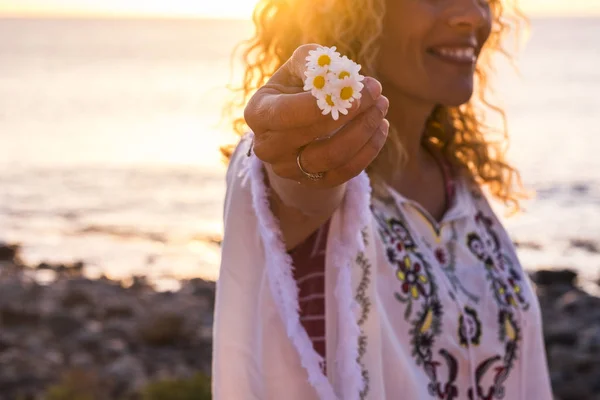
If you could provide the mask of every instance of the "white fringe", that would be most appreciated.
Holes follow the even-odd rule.
[[[362,368],[358,361],[358,343],[361,333],[358,323],[359,306],[355,299],[352,281],[352,268],[355,264],[355,259],[360,251],[365,250],[362,234],[363,229],[368,225],[370,216],[370,204],[371,190],[368,175],[364,172],[348,183],[343,208],[342,220],[343,228],[341,241],[335,239],[331,244],[333,248],[333,263],[339,270],[335,293],[338,303],[338,319],[339,339],[337,351],[338,372],[340,377],[342,394],[341,398],[345,400],[358,400],[365,385],[362,374]]]
[[[309,382],[315,389],[321,400],[338,400],[331,385],[321,369],[323,358],[316,352],[306,331],[300,323],[298,297],[298,289],[292,273],[292,260],[287,252],[283,241],[279,223],[270,210],[267,188],[264,179],[263,164],[256,156],[252,155],[249,171],[253,206],[257,216],[259,229],[265,250],[269,255],[266,259],[266,268],[270,287],[286,329],[287,334],[300,357],[301,363],[307,372]]]

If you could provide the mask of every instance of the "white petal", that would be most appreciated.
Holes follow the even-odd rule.
[[[336,122],[339,118],[339,114],[337,108],[333,108],[331,111],[332,117]]]

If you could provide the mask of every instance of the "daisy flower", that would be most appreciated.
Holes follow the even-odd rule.
[[[349,57],[344,56],[341,59],[333,63],[330,67],[330,71],[335,74],[338,79],[343,79],[347,77],[352,77],[361,83],[364,79],[364,76],[360,75],[361,65],[358,64],[348,58]]]
[[[340,60],[341,56],[336,50],[335,46],[329,48],[329,47],[322,46],[314,50],[309,51],[309,55],[306,59],[307,63],[307,67],[310,69],[322,67],[329,67],[333,63]]]
[[[321,46],[316,49],[310,51],[306,61],[307,70],[305,71],[304,90],[309,91],[317,100],[318,105],[324,115],[330,114],[334,120],[338,120],[340,114],[346,115],[354,100],[361,98],[361,91],[364,86],[362,82],[364,78],[360,73],[361,66],[345,56],[341,56],[336,50],[336,47],[325,47]]]
[[[344,101],[332,94],[323,94],[317,97],[317,103],[322,112],[323,115],[331,114],[333,119],[337,121],[339,118],[339,114],[347,115],[351,104],[348,100]]]
[[[321,93],[325,93],[328,83],[332,77],[327,67],[319,67],[312,69],[308,69],[304,74],[306,78],[304,82],[305,84],[303,89],[306,91],[310,91],[316,97]]]
[[[352,75],[331,82],[329,89],[333,95],[343,101],[352,102],[356,99],[361,99],[361,92],[364,86],[358,79],[360,79],[356,77]]]

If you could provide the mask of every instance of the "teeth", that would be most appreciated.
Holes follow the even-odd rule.
[[[454,58],[459,60],[470,61],[475,60],[475,49],[472,47],[464,47],[460,48],[438,48],[437,50],[441,55]]]

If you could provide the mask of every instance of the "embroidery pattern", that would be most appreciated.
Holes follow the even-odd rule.
[[[492,283],[492,288],[496,296],[496,300],[502,305],[515,308],[520,306],[526,311],[530,306],[526,299],[522,296],[522,277],[520,272],[518,272],[513,263],[500,245],[500,241],[497,234],[493,228],[493,219],[485,216],[480,210],[475,217],[475,222],[481,227],[485,233],[485,237],[481,237],[476,233],[469,234],[468,241],[469,247],[474,255],[484,262],[488,271],[488,278]],[[492,249],[490,255],[486,249]]]
[[[385,245],[387,258],[400,284],[400,290],[394,294],[396,299],[405,305],[404,319],[412,325],[409,331],[413,356],[417,365],[421,366],[429,379],[428,393],[438,399],[456,400],[460,392],[456,384],[459,369],[457,358],[443,347],[436,352],[441,358],[434,356],[436,339],[441,335],[444,311],[439,296],[439,290],[429,264],[417,247],[400,210],[396,208],[399,218],[391,217],[372,209]],[[504,385],[515,365],[521,339],[521,330],[514,313],[520,307],[525,310],[530,306],[522,294],[521,276],[508,254],[501,247],[499,238],[493,228],[493,220],[478,212],[475,219],[480,229],[466,236],[466,243],[474,256],[481,261],[498,307],[498,338],[505,350],[480,362],[475,368],[475,387],[469,386],[465,393],[469,400],[482,400],[503,399],[506,391]],[[456,258],[452,247],[459,241],[453,225],[453,236],[444,248],[432,249],[428,243],[424,242],[448,278],[454,291],[460,291],[477,305],[479,298],[466,289],[455,274]],[[457,335],[462,347],[479,346],[484,328],[475,309],[465,306],[459,318]],[[484,378],[491,374],[491,383],[486,389],[483,383]],[[443,364],[446,374],[438,374]],[[446,382],[440,382],[440,375],[446,376]],[[450,290],[449,295],[454,299],[456,294]],[[416,306],[418,311],[412,312]]]
[[[455,225],[453,223],[451,226],[452,231],[452,235],[449,241],[445,244],[445,248],[439,247],[433,250],[435,257],[449,281],[454,291],[460,291],[475,304],[479,303],[480,297],[472,293],[465,287],[456,274],[456,245],[458,236]],[[455,295],[450,292],[451,297]]]
[[[459,324],[458,335],[460,340],[460,344],[464,347],[472,345],[479,346],[482,332],[481,322],[475,310],[465,305],[464,311],[459,318]]]
[[[521,339],[521,333],[512,313],[505,310],[501,310],[498,317],[500,340],[505,343],[505,354],[493,356],[483,361],[477,366],[475,375],[477,388],[476,397],[473,392],[473,388],[470,387],[467,394],[469,400],[482,400],[503,399],[505,395],[505,389],[504,384],[513,368],[517,357],[518,344]],[[502,362],[502,364],[494,368],[495,373],[492,380],[492,385],[485,391],[481,384],[483,378],[496,362]]]
[[[360,252],[356,259],[356,263],[361,267],[362,273],[361,280],[359,283],[355,299],[361,308],[361,314],[358,323],[361,332],[358,343],[358,362],[361,367],[364,387],[360,394],[360,399],[364,400],[370,391],[370,380],[369,373],[366,367],[363,359],[366,353],[367,345],[367,337],[364,332],[363,326],[367,319],[371,308],[371,302],[368,296],[368,288],[371,282],[371,265],[363,252]],[[361,231],[364,245],[368,246],[368,238],[366,230]]]
[[[469,400],[487,400],[504,398],[505,392],[504,384],[508,378],[515,364],[521,339],[521,330],[515,318],[515,312],[519,312],[519,308],[526,310],[531,306],[523,296],[521,284],[522,278],[509,257],[502,248],[497,234],[493,228],[493,219],[485,216],[480,210],[475,216],[475,222],[481,228],[480,232],[473,232],[467,235],[466,242],[473,255],[483,263],[486,270],[486,276],[488,280],[496,302],[499,308],[498,320],[499,330],[499,341],[505,344],[503,356],[499,354],[482,361],[476,368],[476,394],[473,388],[469,388],[468,395]],[[499,362],[502,364],[493,368],[495,372],[492,379],[492,385],[485,390],[480,383],[494,365]]]
[[[404,317],[412,326],[409,333],[411,339],[412,353],[417,365],[422,367],[429,380],[428,389],[429,394],[439,399],[455,400],[458,395],[456,380],[458,373],[458,363],[456,357],[444,349],[439,349],[440,360],[434,356],[435,339],[442,333],[443,306],[439,298],[438,289],[431,267],[421,253],[417,251],[416,244],[405,224],[397,218],[388,218],[376,212],[375,216],[380,228],[380,233],[387,249],[387,257],[390,264],[396,268],[395,273],[397,278],[401,283],[401,290],[395,293],[395,298],[400,302],[406,304]],[[442,382],[438,375],[439,368],[444,363],[448,371],[446,382]],[[420,309],[413,314],[413,304]]]

